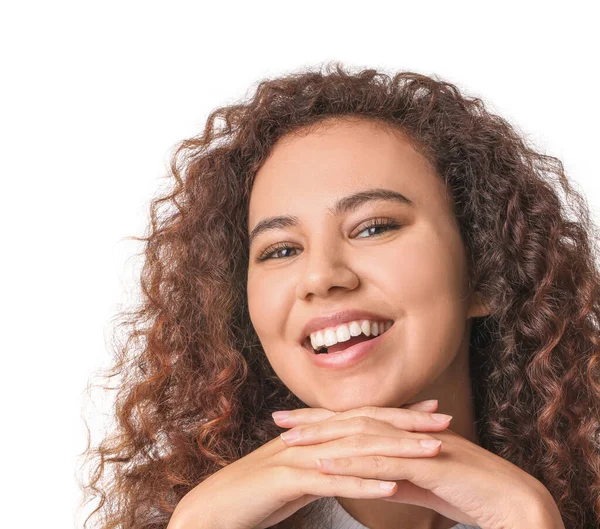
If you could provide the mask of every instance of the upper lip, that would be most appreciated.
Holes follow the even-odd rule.
[[[345,323],[356,320],[367,319],[365,320],[386,321],[394,319],[374,312],[362,310],[349,309],[351,310],[344,310],[330,315],[317,317],[309,320],[302,330],[302,334],[300,340],[302,344],[309,336],[313,332]]]

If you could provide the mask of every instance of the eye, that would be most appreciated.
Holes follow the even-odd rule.
[[[377,218],[367,222],[362,228],[359,234],[369,230],[373,230],[379,228],[387,228],[382,232],[376,233],[373,235],[379,235],[388,231],[399,229],[402,225],[398,222],[380,218]],[[278,243],[266,249],[257,259],[257,261],[261,262],[272,259],[282,259],[282,257],[275,258],[270,256],[284,250],[296,250],[298,249],[285,243]],[[370,235],[366,237],[356,237],[359,238],[371,238]]]
[[[270,256],[284,250],[291,250],[298,249],[291,246],[289,246],[285,243],[279,243],[270,247],[261,254],[257,259],[257,260],[262,262],[273,258]],[[280,257],[276,259],[281,259]]]
[[[383,232],[387,231],[397,229],[401,227],[401,225],[394,221],[388,220],[381,218],[376,218],[368,222],[362,229],[359,234],[363,232],[368,230],[372,230],[378,228],[388,228]],[[366,238],[364,237],[357,237],[358,238]],[[382,232],[375,234],[377,235]]]

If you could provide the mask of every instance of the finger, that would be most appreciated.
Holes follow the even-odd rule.
[[[358,416],[370,417],[379,421],[386,422],[400,429],[413,432],[422,431],[438,431],[447,428],[452,418],[450,415],[411,410],[402,408],[390,408],[371,406],[364,407],[350,410],[336,415],[332,420],[338,420]]]
[[[438,431],[447,427],[452,417],[444,414],[438,414],[406,408],[385,408],[373,406],[367,406],[349,410],[345,412],[336,412],[322,408],[303,408],[289,411],[288,416],[284,419],[273,417],[276,424],[290,428],[297,425],[344,419],[355,416],[365,415],[382,421],[389,422],[398,428],[410,431]]]
[[[437,440],[437,438],[422,432],[412,432],[399,429],[389,423],[362,416],[339,420],[324,421],[318,424],[300,425],[282,433],[280,436],[287,446],[313,445],[347,437],[361,435],[369,438],[376,436],[395,437],[400,439],[409,438],[416,440],[423,439]]]
[[[419,441],[441,441],[434,438],[428,439],[394,436],[366,435],[360,434],[336,439],[318,444],[309,445],[287,446],[280,454],[280,461],[285,465],[296,466],[300,465],[305,468],[317,468],[317,459],[325,459],[330,458],[346,460],[356,457],[375,456],[375,458],[386,457],[401,459],[405,465],[417,458],[429,458],[439,453],[440,447],[434,448],[423,446]],[[399,475],[398,479],[406,479]]]
[[[276,412],[273,414],[273,419],[275,423],[287,427],[298,424],[305,424],[323,421],[335,416],[338,413],[324,408],[299,408],[301,409],[290,410],[286,410],[287,416],[284,417],[279,415],[282,412]]]
[[[317,421],[317,423],[329,423],[354,417],[369,417],[382,422],[386,422],[401,430],[416,432],[430,431],[434,432],[446,429],[453,417],[448,415],[412,410],[401,408],[387,408],[371,406],[365,407],[352,409],[345,412],[341,412],[337,413],[324,410],[331,415],[323,421]],[[282,424],[288,427],[305,424],[295,419],[295,414],[302,410],[295,410],[291,412],[289,420]],[[316,421],[305,421],[313,423]]]
[[[436,498],[441,502],[443,501],[436,497],[434,493],[426,489],[424,489],[413,484],[407,480],[401,480],[397,482],[398,489],[394,495],[385,498],[386,501],[411,504],[432,509]]]
[[[354,476],[328,475],[318,471],[315,464],[315,470],[301,470],[293,469],[292,480],[290,477],[288,468],[282,467],[280,471],[286,473],[279,481],[282,485],[281,494],[284,501],[292,501],[297,498],[299,494],[309,494],[321,497],[329,497],[333,496],[351,498],[378,498],[390,496],[395,493],[397,486],[395,482],[383,482],[379,480],[365,479]],[[381,483],[388,484],[391,488],[383,489]]]
[[[432,400],[421,401],[413,403],[406,404],[401,408],[419,411],[424,411],[433,412],[437,410],[438,406],[438,402],[437,398]]]
[[[441,497],[447,502],[453,488],[448,484],[461,484],[457,491],[462,487],[473,488],[472,493],[485,482],[480,469],[473,469],[459,462],[452,454],[452,445],[443,445],[430,457],[412,457],[390,456],[390,454],[399,453],[397,438],[386,439],[374,436],[353,436],[354,437],[313,446],[300,446],[290,447],[282,453],[290,452],[289,456],[296,455],[298,459],[328,475],[344,475],[349,474],[366,480],[376,475],[378,480],[395,481],[406,480],[419,487],[437,493],[443,491],[446,498]],[[342,459],[334,464],[335,472],[320,470],[316,463],[317,458]],[[479,478],[483,482],[474,486]],[[365,464],[365,458],[370,461]],[[366,438],[375,437],[371,440]]]
[[[379,453],[367,456],[358,456],[327,458],[320,458],[316,460],[317,467],[321,472],[341,475],[350,475],[365,478],[388,480],[398,479],[400,468],[403,462],[400,458],[408,458],[431,457],[437,455],[440,450],[440,446],[434,449],[422,447],[417,440],[409,439],[403,439],[401,443],[397,442],[389,446],[394,449],[389,451],[394,455],[383,455]]]
[[[273,418],[276,423],[296,424],[312,422],[318,422],[329,418],[338,413],[324,408],[302,408],[294,410],[286,410],[278,411],[273,413]],[[405,404],[402,408],[420,411],[427,411],[432,412],[438,409],[438,399],[434,399]],[[288,414],[285,417],[281,414]]]

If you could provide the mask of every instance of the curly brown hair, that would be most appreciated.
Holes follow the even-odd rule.
[[[211,111],[202,134],[178,143],[170,161],[172,187],[151,202],[147,237],[130,237],[146,244],[141,279],[142,302],[130,311],[120,312],[114,336],[125,330],[126,341],[118,341],[113,365],[103,372],[105,390],[117,389],[115,410],[116,429],[91,449],[88,432],[85,464],[92,463],[82,504],[97,496],[98,504],[85,521],[103,529],[165,529],[178,501],[205,478],[274,438],[283,431],[271,419],[272,410],[306,407],[277,377],[266,358],[249,318],[246,293],[248,261],[248,204],[254,176],[276,142],[290,131],[316,126],[324,120],[353,116],[400,128],[435,168],[453,196],[459,228],[468,254],[469,285],[486,303],[490,314],[473,320],[470,344],[470,365],[480,445],[521,468],[546,485],[557,504],[567,528],[597,529],[600,524],[600,290],[595,258],[598,233],[584,199],[568,181],[561,161],[534,150],[512,124],[487,110],[481,99],[463,95],[454,84],[407,70],[391,75],[369,69],[355,72],[336,62],[261,81],[251,99]],[[274,527],[299,527],[310,511],[310,504]]]

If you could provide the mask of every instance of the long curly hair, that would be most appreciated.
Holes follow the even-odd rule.
[[[535,150],[514,126],[488,110],[481,99],[464,95],[454,84],[407,70],[390,75],[370,68],[355,72],[338,61],[260,81],[252,97],[211,111],[202,134],[179,142],[170,155],[170,186],[152,200],[146,237],[127,237],[144,243],[144,261],[141,273],[141,298],[132,309],[119,312],[114,330],[114,357],[109,368],[101,370],[103,390],[115,391],[114,426],[98,445],[91,448],[89,434],[85,454],[86,477],[82,505],[96,498],[99,502],[83,523],[104,529],[165,529],[178,501],[205,478],[274,438],[283,431],[271,419],[272,410],[306,407],[278,378],[269,363],[249,318],[246,286],[248,263],[248,204],[254,177],[277,141],[289,132],[316,127],[326,119],[362,118],[401,129],[436,170],[453,197],[460,230],[467,251],[470,286],[485,302],[490,314],[473,320],[470,344],[470,362],[478,435],[481,446],[520,467],[545,485],[557,503],[567,528],[597,529],[600,524],[600,281],[596,265],[598,233],[583,197],[568,181],[561,161]],[[300,527],[310,511],[310,503],[274,527]]]

